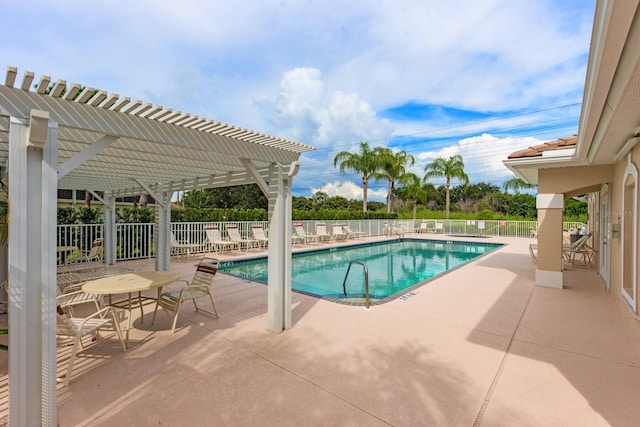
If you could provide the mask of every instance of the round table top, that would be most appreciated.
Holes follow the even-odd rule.
[[[163,286],[179,280],[180,276],[176,273],[164,271],[147,271],[145,272],[136,272],[128,273],[106,277],[86,282],[82,287],[82,291],[87,293],[105,295],[143,291]]]
[[[57,246],[57,251],[59,252],[68,251],[72,251],[78,249],[77,246]]]

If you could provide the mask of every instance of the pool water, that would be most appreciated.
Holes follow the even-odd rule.
[[[362,297],[365,291],[364,280],[364,267],[353,263],[346,281],[345,276],[351,260],[364,262],[368,268],[369,288],[370,297],[375,300],[401,294],[411,288],[501,246],[501,244],[413,239],[401,239],[388,242],[380,242],[335,248],[331,248],[292,254],[292,286],[294,290],[322,297],[328,297],[337,299]],[[250,260],[222,262],[219,267],[220,272],[265,283],[267,282],[267,258]],[[343,282],[347,293],[343,293]]]

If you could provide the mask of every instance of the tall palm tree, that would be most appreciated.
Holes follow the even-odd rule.
[[[343,173],[348,170],[362,174],[363,194],[363,211],[367,212],[367,203],[368,183],[370,175],[379,169],[380,156],[378,147],[371,149],[368,142],[360,142],[359,152],[355,153],[348,151],[342,151],[337,153],[334,159],[334,167],[339,166],[340,172]]]
[[[526,182],[520,178],[514,175],[503,183],[503,190],[506,194],[510,189],[514,189],[515,194],[519,194],[521,190],[528,189],[532,189],[538,187],[534,184],[531,184]]]
[[[450,204],[450,188],[452,179],[457,179],[465,185],[469,184],[469,179],[464,170],[464,162],[462,156],[457,154],[448,158],[440,157],[435,159],[424,167],[425,173],[424,180],[426,181],[431,178],[446,178],[445,186],[446,194],[446,219],[449,220]]]
[[[414,165],[415,159],[413,155],[407,153],[403,150],[394,153],[390,148],[379,148],[380,160],[380,171],[372,174],[372,177],[377,181],[384,179],[388,180],[387,208],[387,212],[391,212],[393,208],[394,191],[396,182],[401,182],[408,181],[406,167]]]

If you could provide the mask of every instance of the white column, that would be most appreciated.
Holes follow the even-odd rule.
[[[156,271],[170,271],[170,237],[171,217],[170,198],[171,194],[167,193],[163,193],[161,197],[160,203],[156,203],[156,222],[154,243],[155,255],[155,267]],[[153,196],[158,202],[159,197]]]
[[[106,265],[111,265],[115,264],[117,256],[116,249],[117,245],[116,224],[116,205],[114,196],[104,194],[104,242],[103,246],[105,261]]]
[[[9,231],[9,280],[10,296],[9,319],[10,328],[9,341],[11,356],[9,362],[9,376],[10,426],[55,426],[57,417],[56,380],[56,249],[55,235],[57,216],[57,125],[48,121],[48,113],[32,110],[29,120],[10,118],[9,143],[9,196],[11,201]]]
[[[278,333],[291,327],[291,266],[292,262],[291,249],[291,184],[292,176],[287,175],[282,166],[276,166],[269,180],[269,238],[268,261],[268,328],[271,332]]]

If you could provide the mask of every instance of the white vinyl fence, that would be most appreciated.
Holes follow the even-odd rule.
[[[402,230],[407,233],[420,231],[420,222],[426,222],[429,232],[434,232],[455,235],[529,237],[537,230],[537,221],[483,220],[429,220],[358,220],[294,221],[294,223],[302,223],[306,232],[314,234],[316,223],[325,223],[330,232],[333,224],[346,224],[354,231],[363,233],[368,236],[376,236],[388,234],[389,230]],[[154,241],[155,223],[118,223],[116,227],[116,260],[127,260],[153,257],[155,252]],[[262,224],[267,233],[268,222],[250,221],[247,222],[197,222],[171,223],[171,229],[178,241],[202,245],[202,252],[206,250],[206,238],[205,227],[216,225],[221,231],[225,238],[227,225],[237,225],[242,236],[251,237],[251,225]],[[103,238],[105,227],[101,224],[89,224],[85,225],[58,225],[57,246],[76,246],[79,252],[84,252],[89,250],[93,241],[98,238]],[[577,222],[565,222],[562,228],[566,230],[577,230],[585,224]]]

